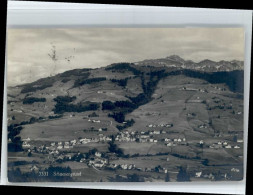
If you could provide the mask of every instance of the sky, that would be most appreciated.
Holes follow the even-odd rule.
[[[63,72],[67,70],[82,68],[94,68],[106,66],[113,63],[122,62],[136,62],[148,59],[164,58],[171,55],[178,55],[186,60],[191,60],[198,62],[205,59],[209,59],[214,61],[227,60],[244,60],[244,30],[241,28],[80,28],[52,29],[54,28],[42,29],[27,28],[25,29],[8,29],[7,36],[7,80],[8,86],[13,86],[34,81],[38,79]],[[55,46],[56,56],[56,62],[48,54],[52,55],[52,50]]]

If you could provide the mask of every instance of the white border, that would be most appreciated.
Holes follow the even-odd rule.
[[[245,30],[245,50],[244,91],[244,144],[245,164],[244,175],[246,175],[247,139],[248,129],[249,97],[250,71],[251,48],[252,26],[252,11],[248,10],[209,9],[195,8],[162,7],[140,6],[110,5],[64,3],[32,2],[8,1],[7,24],[7,28],[22,28],[26,27],[30,28],[79,27],[185,27],[243,27]],[[6,96],[6,81],[5,79],[4,97],[3,128],[2,144],[1,181],[1,185],[46,186],[54,187],[106,189],[118,189],[133,190],[154,191],[183,192],[235,194],[245,194],[245,180],[238,182],[214,182],[168,183],[91,183],[87,182],[79,183],[23,183],[15,184],[7,182],[7,146],[6,107],[7,103]]]

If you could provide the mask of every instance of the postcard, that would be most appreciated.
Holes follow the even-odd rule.
[[[8,182],[179,182],[220,181],[239,181],[245,178],[244,171],[244,79],[244,28],[38,28],[8,29],[7,42],[7,97],[8,153]]]

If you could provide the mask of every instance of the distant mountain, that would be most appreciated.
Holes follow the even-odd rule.
[[[224,60],[217,62],[207,59],[203,60],[199,62],[198,63],[190,60],[185,60],[182,58],[176,55],[172,55],[165,58],[155,59],[150,59],[141,61],[134,63],[137,65],[144,66],[165,67],[173,67],[181,69],[187,69],[203,71],[208,72],[232,71],[235,70],[243,70],[244,63],[245,62],[236,60],[228,61],[224,61]]]

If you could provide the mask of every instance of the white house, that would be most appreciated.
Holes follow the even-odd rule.
[[[56,148],[58,149],[62,149],[63,147],[64,146],[60,145]]]
[[[122,169],[127,169],[127,167],[128,169],[127,164],[123,164],[121,165],[120,165]]]
[[[156,143],[159,141],[155,139],[154,140],[153,142]]]
[[[240,147],[236,145],[237,146],[234,146],[235,149],[239,149]]]
[[[243,139],[238,139],[237,141],[238,143],[242,143],[243,141]]]
[[[100,157],[101,157],[102,154],[99,152],[95,152],[95,156]]]
[[[231,148],[231,145],[227,145],[227,146],[224,147],[226,148]]]
[[[93,164],[95,165],[93,166],[100,168],[101,168],[105,165],[101,162],[97,162]]]
[[[32,171],[37,171],[39,168],[35,165],[34,165],[29,169]]]
[[[199,178],[200,176],[201,178],[202,172],[201,170],[200,172],[196,172],[195,175],[195,177]]]
[[[232,168],[231,171],[232,172],[239,172],[240,170],[236,168]]]
[[[167,145],[168,147],[173,145],[171,144],[173,143],[168,143]]]
[[[179,142],[183,141],[179,138],[178,141]]]
[[[28,138],[22,140],[25,141],[30,141],[30,140],[29,136]]]
[[[29,144],[25,142],[25,143],[22,144],[22,147],[26,148],[30,147],[30,144]]]
[[[77,143],[78,142],[74,139],[75,140],[71,140],[70,143],[73,145]]]

